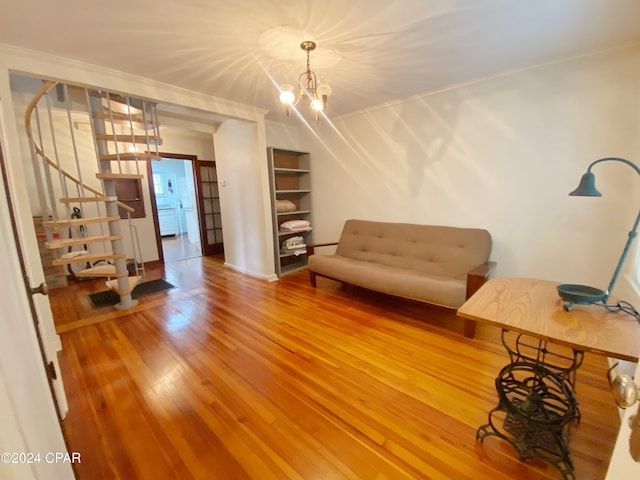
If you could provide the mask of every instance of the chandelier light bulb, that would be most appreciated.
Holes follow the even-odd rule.
[[[313,99],[311,102],[311,106],[314,111],[322,111],[324,107],[322,101],[318,99]]]
[[[295,100],[294,87],[288,84],[285,84],[280,87],[280,101],[284,104],[289,105],[293,104]]]

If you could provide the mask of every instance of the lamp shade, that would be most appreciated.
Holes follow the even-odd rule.
[[[587,173],[583,174],[579,186],[573,191],[568,195],[572,196],[595,197],[601,197],[602,195],[597,189],[595,185],[595,179],[594,174],[588,171]]]

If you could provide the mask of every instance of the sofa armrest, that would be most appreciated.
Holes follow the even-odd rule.
[[[467,273],[467,280],[466,299],[469,299],[489,278],[495,267],[496,263],[494,262],[487,262],[477,266],[468,272]]]
[[[331,242],[327,243],[324,243],[311,245],[307,245],[307,256],[315,255],[315,248],[320,247],[333,246],[338,245],[338,242]],[[309,269],[310,279],[311,286],[315,288],[317,286],[316,279],[316,273],[310,270]]]
[[[338,245],[338,242],[332,242],[328,243],[324,243],[311,245],[307,245],[307,255],[309,256],[315,254],[315,248],[318,247],[333,246]]]
[[[467,273],[467,278],[466,299],[468,299],[488,280],[495,267],[496,263],[490,261],[477,266],[468,272]],[[474,320],[465,319],[464,328],[464,336],[468,338],[473,338],[475,334],[476,324]]]

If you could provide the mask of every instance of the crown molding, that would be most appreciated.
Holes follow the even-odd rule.
[[[264,117],[268,111],[262,109],[161,82],[101,66],[7,44],[0,43],[0,65],[4,66],[9,72],[59,81],[85,86],[103,88],[116,92],[139,97],[150,101],[172,103],[215,113],[224,117],[250,121],[264,122]]]

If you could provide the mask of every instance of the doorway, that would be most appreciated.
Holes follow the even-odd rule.
[[[162,154],[162,161],[151,162],[151,173],[149,177],[151,184],[152,199],[157,213],[159,232],[161,255],[165,262],[202,256],[202,249],[200,229],[198,218],[198,206],[193,163],[194,157],[188,156]]]

